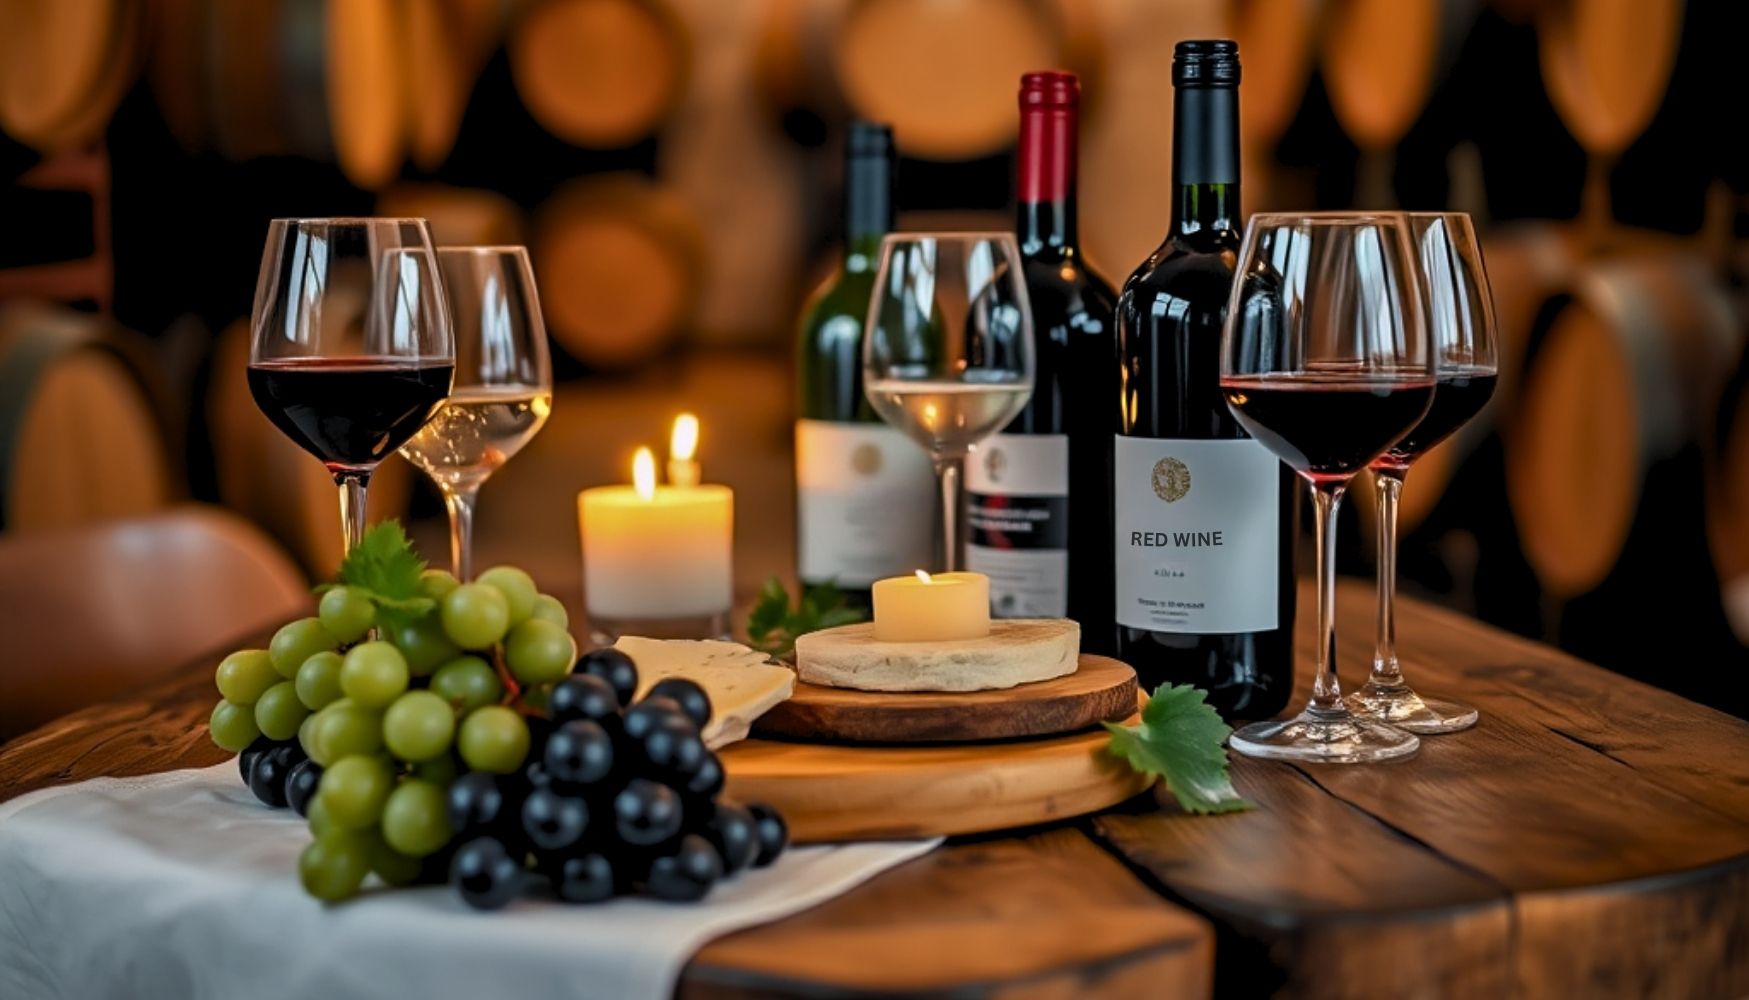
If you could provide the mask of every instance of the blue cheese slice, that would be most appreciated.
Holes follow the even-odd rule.
[[[671,677],[682,677],[697,683],[712,701],[712,718],[702,734],[707,745],[714,749],[746,737],[753,721],[792,694],[796,675],[787,667],[772,664],[767,655],[738,643],[716,640],[662,640],[626,635],[613,645],[635,661],[639,677],[638,699],[659,681]]]

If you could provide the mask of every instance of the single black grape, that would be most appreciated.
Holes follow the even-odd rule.
[[[642,740],[653,728],[666,719],[677,718],[690,723],[680,705],[669,697],[644,698],[624,714],[623,733],[633,741]]]
[[[567,722],[555,729],[546,744],[544,755],[545,770],[557,781],[578,786],[589,786],[605,779],[612,773],[615,761],[614,742],[610,734],[597,722],[579,719]]]
[[[621,708],[615,688],[604,678],[591,674],[572,674],[554,686],[549,702],[549,712],[555,723],[561,724],[576,720],[599,722],[619,716]]]
[[[523,802],[521,814],[523,831],[529,843],[537,850],[547,852],[566,851],[580,842],[588,826],[589,812],[583,799],[562,795],[549,788],[532,791]]]
[[[607,856],[593,852],[564,858],[549,869],[556,895],[563,900],[575,903],[591,903],[604,901],[613,897],[621,885],[613,864]]]
[[[766,804],[754,803],[746,807],[754,819],[759,849],[753,862],[755,867],[765,867],[777,858],[788,844],[787,824],[776,810]]]
[[[277,746],[276,742],[265,736],[260,736],[237,755],[241,779],[246,786],[250,781],[250,771],[255,761],[262,753]]]
[[[621,840],[633,846],[653,846],[669,840],[680,831],[683,819],[683,810],[680,798],[670,787],[643,778],[631,780],[614,798],[615,831]]]
[[[631,704],[638,686],[638,675],[634,661],[622,651],[609,647],[604,647],[590,651],[579,658],[573,669],[573,673],[599,677],[607,682],[615,692],[619,704],[622,708]]]
[[[646,698],[667,697],[676,702],[690,719],[701,729],[707,725],[712,715],[712,707],[708,695],[696,682],[686,678],[670,677],[660,681],[651,687]]]
[[[750,811],[734,803],[719,802],[703,833],[721,855],[725,874],[732,875],[746,868],[755,860],[760,845],[756,822]]]
[[[684,791],[690,796],[707,801],[715,799],[722,791],[726,778],[720,759],[715,753],[706,750],[700,762],[691,775],[687,778]]]
[[[510,825],[519,807],[505,787],[507,783],[497,775],[487,772],[474,771],[463,775],[450,784],[447,795],[447,815],[450,827],[457,840],[483,835],[503,833]]]
[[[723,875],[723,861],[713,846],[701,836],[689,834],[682,838],[674,853],[657,857],[651,864],[646,880],[646,885],[650,893],[660,899],[679,902],[694,901],[703,898]]]
[[[313,798],[319,784],[323,768],[313,760],[307,759],[296,764],[287,775],[284,784],[284,794],[286,802],[300,817],[307,817],[309,804]]]
[[[249,771],[249,788],[262,803],[274,808],[284,808],[287,804],[285,784],[290,771],[305,757],[295,746],[282,743],[260,754]]]
[[[642,739],[638,746],[646,776],[666,779],[671,777],[683,783],[696,773],[708,753],[696,726],[683,715],[659,720]]]
[[[450,881],[465,902],[476,909],[489,910],[501,908],[519,895],[523,888],[524,872],[520,859],[513,856],[502,842],[493,837],[480,837],[469,841],[457,849],[450,868]]]

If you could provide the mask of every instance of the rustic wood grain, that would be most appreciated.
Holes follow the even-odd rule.
[[[966,742],[1064,734],[1086,729],[1104,721],[1120,721],[1135,712],[1138,687],[1133,669],[1113,659],[1083,654],[1075,674],[997,691],[951,693],[933,692],[873,693],[797,682],[792,696],[769,711],[754,724],[756,733],[790,739],[901,743],[932,742]]]

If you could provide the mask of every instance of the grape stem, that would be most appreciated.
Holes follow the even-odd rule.
[[[511,706],[520,699],[522,691],[520,686],[508,670],[502,654],[494,654],[493,659],[493,665],[505,689],[505,695],[501,702],[502,705]]]

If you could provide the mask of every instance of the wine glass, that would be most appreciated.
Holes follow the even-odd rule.
[[[364,535],[368,481],[375,467],[424,424],[451,390],[455,355],[448,308],[426,222],[410,218],[273,219],[269,227],[254,301],[248,383],[259,408],[281,431],[324,463],[338,485],[345,551],[349,551]]]
[[[1378,536],[1378,607],[1376,652],[1369,681],[1346,699],[1351,711],[1420,734],[1454,732],[1476,723],[1479,713],[1469,705],[1420,697],[1404,680],[1395,647],[1394,599],[1396,584],[1397,518],[1399,499],[1407,473],[1415,461],[1466,424],[1491,398],[1497,379],[1497,332],[1491,289],[1471,219],[1466,213],[1407,213],[1408,222],[1417,257],[1417,272],[1427,297],[1437,379],[1432,407],[1416,428],[1371,463],[1377,492]]]
[[[864,388],[872,407],[885,421],[920,443],[932,457],[943,505],[943,570],[954,571],[961,567],[959,514],[964,460],[980,441],[1008,424],[1025,406],[1032,393],[1035,366],[1031,312],[1014,239],[1010,233],[894,233],[884,238],[863,344]]]
[[[1333,606],[1336,512],[1349,480],[1416,426],[1428,411],[1435,390],[1432,345],[1406,219],[1400,213],[1257,214],[1247,228],[1222,336],[1221,386],[1238,423],[1308,481],[1314,502],[1317,546],[1318,632],[1317,667],[1310,704],[1294,719],[1249,724],[1233,733],[1229,745],[1247,755],[1312,762],[1347,763],[1388,759],[1415,752],[1420,742],[1414,734],[1351,713],[1342,700],[1336,674]]]
[[[478,493],[486,479],[520,450],[541,429],[551,410],[552,382],[546,334],[534,277],[526,249],[520,246],[438,247],[437,260],[453,315],[456,349],[456,373],[453,391],[431,420],[400,448],[400,453],[425,473],[441,491],[449,513],[452,569],[459,580],[472,579],[472,528]]]

